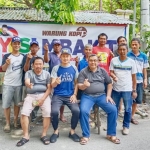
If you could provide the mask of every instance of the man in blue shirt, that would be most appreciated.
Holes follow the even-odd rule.
[[[91,44],[86,44],[84,48],[84,56],[80,61],[80,57],[79,59],[77,55],[76,59],[76,63],[75,63],[77,68],[78,68],[79,73],[82,69],[83,69],[88,66],[88,58],[91,53],[92,55],[92,48],[93,48]],[[82,91],[80,90],[78,90],[77,99],[81,99]]]
[[[138,123],[138,121],[133,118],[135,113],[137,109],[137,104],[141,104],[142,103],[143,95],[143,87],[146,88],[147,86],[147,69],[149,66],[148,59],[146,55],[145,53],[144,55],[144,53],[140,51],[140,40],[137,38],[133,38],[131,42],[131,45],[132,51],[128,52],[127,56],[132,59],[133,59],[136,65],[137,71],[136,76],[137,82],[137,86],[136,91],[132,91],[135,92],[137,92],[137,98],[133,100],[134,104],[133,102],[132,109],[132,114],[131,123],[135,124],[136,126]]]
[[[84,57],[78,62],[80,63],[76,62],[77,65],[76,65],[78,68],[79,73],[83,68],[84,68],[88,66],[88,58],[91,53],[92,55],[92,45],[90,44],[86,44],[84,48]]]
[[[50,52],[49,54],[49,50],[47,42],[44,47],[45,52],[44,55],[44,61],[47,63],[49,63],[49,72],[51,75],[51,72],[54,66],[55,66],[61,63],[60,56],[61,52],[60,52],[62,47],[61,45],[61,41],[57,39],[58,40],[54,40],[53,43],[53,52]],[[64,110],[64,106],[63,105],[60,109],[60,119],[62,122],[66,122],[67,121],[63,114]]]
[[[79,117],[79,112],[80,114],[79,108],[76,97],[78,89],[77,83],[78,71],[76,67],[71,65],[70,63],[71,53],[70,49],[65,48],[61,50],[61,54],[60,59],[61,59],[61,63],[60,65],[56,65],[53,69],[51,75],[52,80],[51,85],[53,89],[54,87],[54,91],[52,99],[52,109],[51,113],[52,125],[54,129],[54,132],[50,138],[50,142],[53,143],[55,143],[56,142],[58,137],[59,137],[58,125],[58,116],[60,107],[65,104],[66,105],[68,106],[71,111],[72,115],[71,122],[71,129],[69,133],[69,136],[73,141],[78,142],[80,141],[79,136],[75,133],[75,129],[77,125]]]

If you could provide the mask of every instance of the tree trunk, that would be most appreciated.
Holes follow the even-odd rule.
[[[102,0],[99,0],[99,10],[102,11],[102,2],[103,4]]]
[[[113,11],[113,7],[112,0],[110,0],[110,13],[114,12]]]

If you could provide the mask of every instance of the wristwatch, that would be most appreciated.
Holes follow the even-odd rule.
[[[138,91],[135,90],[133,90],[131,91],[136,93]]]

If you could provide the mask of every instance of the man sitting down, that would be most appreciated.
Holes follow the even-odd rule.
[[[46,145],[47,145],[50,143],[49,138],[46,137],[47,131],[49,127],[50,121],[51,105],[51,101],[49,95],[51,91],[50,84],[50,73],[44,70],[43,71],[44,61],[41,57],[36,57],[33,61],[33,70],[30,70],[26,72],[25,77],[25,84],[27,88],[27,96],[24,101],[23,107],[21,113],[21,123],[23,131],[23,137],[17,144],[17,146],[21,146],[28,142],[29,140],[29,130],[28,128],[29,124],[29,120],[28,118],[33,109],[37,106],[41,106],[40,107],[42,111],[43,121],[43,129],[41,137],[41,141]]]

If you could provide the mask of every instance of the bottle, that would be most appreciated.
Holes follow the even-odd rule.
[[[32,103],[33,108],[34,107],[39,106],[39,104],[37,100],[34,100]]]

